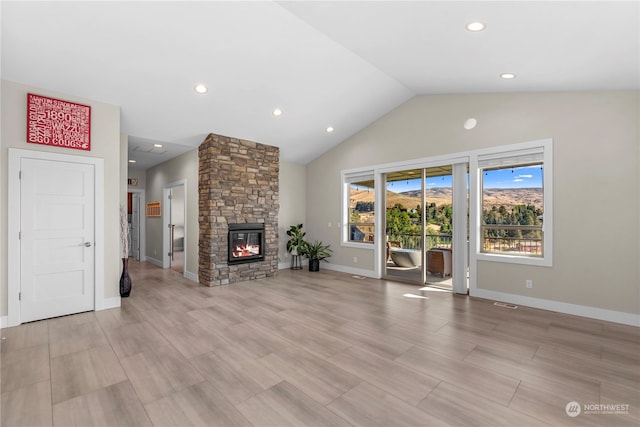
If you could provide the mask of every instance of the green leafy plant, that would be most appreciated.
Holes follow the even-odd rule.
[[[306,233],[302,231],[303,224],[294,225],[290,226],[289,230],[286,232],[289,237],[289,239],[286,244],[287,251],[290,253],[300,247],[305,243],[304,238]]]
[[[330,249],[330,245],[326,245],[322,242],[316,240],[313,244],[305,241],[299,249],[299,253],[304,256],[312,260],[316,260],[320,261],[325,260],[332,255],[332,250]]]

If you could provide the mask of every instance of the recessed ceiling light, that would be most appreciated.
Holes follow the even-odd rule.
[[[477,32],[481,31],[485,29],[485,24],[481,22],[471,22],[466,25],[466,29],[473,32]]]
[[[330,133],[334,131],[334,128],[331,126],[330,126],[326,128],[326,132]]]
[[[517,76],[515,74],[511,73],[502,73],[500,76],[501,78],[506,79],[513,79]]]
[[[277,117],[277,116],[281,116],[283,113],[281,109],[277,108],[273,110],[272,114]]]
[[[130,159],[129,158],[128,163],[132,163],[132,164],[136,163],[136,160]]]
[[[153,147],[158,148],[162,148],[163,146],[163,144],[155,143],[157,144],[153,144]]]
[[[197,93],[202,94],[206,93],[208,90],[208,88],[203,84],[196,84],[194,88],[194,89]]]

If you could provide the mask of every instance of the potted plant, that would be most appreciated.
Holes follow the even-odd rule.
[[[299,251],[298,249],[304,242],[304,238],[306,233],[302,231],[303,224],[299,224],[297,225],[292,225],[286,233],[290,237],[286,245],[287,251],[293,255],[298,255]]]
[[[320,260],[325,260],[332,255],[332,250],[330,249],[330,245],[326,245],[322,242],[316,240],[314,243],[304,242],[302,246],[299,249],[299,253],[309,259],[309,271],[319,271]]]

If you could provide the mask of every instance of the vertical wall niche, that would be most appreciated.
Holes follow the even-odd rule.
[[[278,230],[279,190],[279,148],[248,141],[213,134],[209,134],[199,148],[199,280],[202,285],[215,286],[256,279],[276,275],[278,267]],[[241,224],[244,223],[264,223],[264,260],[232,265],[228,265],[228,224]]]

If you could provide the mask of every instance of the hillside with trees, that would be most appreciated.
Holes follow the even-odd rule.
[[[540,225],[543,213],[543,193],[541,188],[529,188],[517,189],[488,189],[484,191],[483,223],[491,225]],[[386,221],[387,234],[390,240],[402,241],[404,247],[419,247],[422,221],[421,192],[418,190],[399,193],[387,191]],[[428,247],[447,242],[446,236],[451,234],[452,212],[452,188],[429,188],[427,192],[426,224],[429,237]],[[374,190],[358,190],[351,193],[352,222],[373,222],[374,210]],[[508,229],[488,230],[486,237],[535,238],[540,231],[523,231],[506,227]]]

